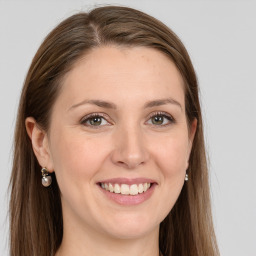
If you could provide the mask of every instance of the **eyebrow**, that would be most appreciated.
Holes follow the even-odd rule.
[[[115,104],[101,100],[83,100],[83,101],[79,103],[72,106],[71,107],[69,110],[73,109],[82,105],[89,104],[95,105],[103,108],[115,109],[117,108]]]
[[[117,109],[117,106],[113,103],[101,100],[83,100],[83,101],[70,107],[69,110],[76,108],[82,105],[89,104],[95,105],[100,107],[102,108],[113,109]],[[167,98],[165,99],[160,99],[147,102],[144,104],[144,108],[150,108],[154,107],[168,104],[172,104],[178,106],[182,111],[182,107],[181,104],[177,101],[171,98]]]
[[[147,102],[146,104],[145,102],[144,108],[149,108],[153,107],[158,106],[169,104],[173,104],[179,107],[180,107],[181,111],[182,109],[182,108],[181,104],[177,101],[171,98],[167,98],[165,99],[161,99]]]

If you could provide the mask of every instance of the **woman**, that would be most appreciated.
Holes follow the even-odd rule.
[[[162,23],[150,16],[134,9],[114,6],[96,8],[88,13],[82,13],[72,16],[61,23],[49,34],[40,47],[33,60],[26,79],[21,97],[15,135],[15,149],[11,182],[12,190],[10,206],[11,220],[11,255],[54,255],[58,256],[75,255],[200,255],[219,255],[215,238],[210,207],[208,178],[203,136],[201,111],[198,96],[198,87],[195,73],[188,55],[183,45],[174,33]]]

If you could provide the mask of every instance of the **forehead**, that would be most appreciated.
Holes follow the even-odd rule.
[[[61,95],[66,97],[66,102],[69,99],[73,101],[78,101],[83,99],[83,97],[96,97],[119,101],[123,103],[129,99],[135,98],[140,99],[150,100],[155,97],[165,98],[169,96],[174,96],[183,104],[184,99],[183,84],[183,80],[180,73],[171,59],[159,51],[151,48],[141,47],[135,47],[129,48],[113,46],[96,47],[77,61],[69,73],[65,76]]]

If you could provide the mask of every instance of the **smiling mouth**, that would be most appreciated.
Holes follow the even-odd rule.
[[[101,188],[109,192],[116,194],[126,195],[130,195],[134,196],[140,194],[142,194],[149,190],[153,184],[154,183],[150,183],[146,182],[148,183],[131,184],[131,185],[126,184],[122,184],[104,183],[100,183],[98,184],[102,187]]]

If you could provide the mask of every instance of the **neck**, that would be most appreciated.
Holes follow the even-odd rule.
[[[159,228],[142,237],[137,238],[123,239],[108,236],[105,234],[100,234],[92,230],[83,230],[72,227],[72,230],[67,230],[64,225],[64,230],[62,243],[58,251],[55,256],[66,256],[70,255],[75,256],[96,256],[100,255],[123,256],[159,256],[159,246],[158,242],[159,232]]]

